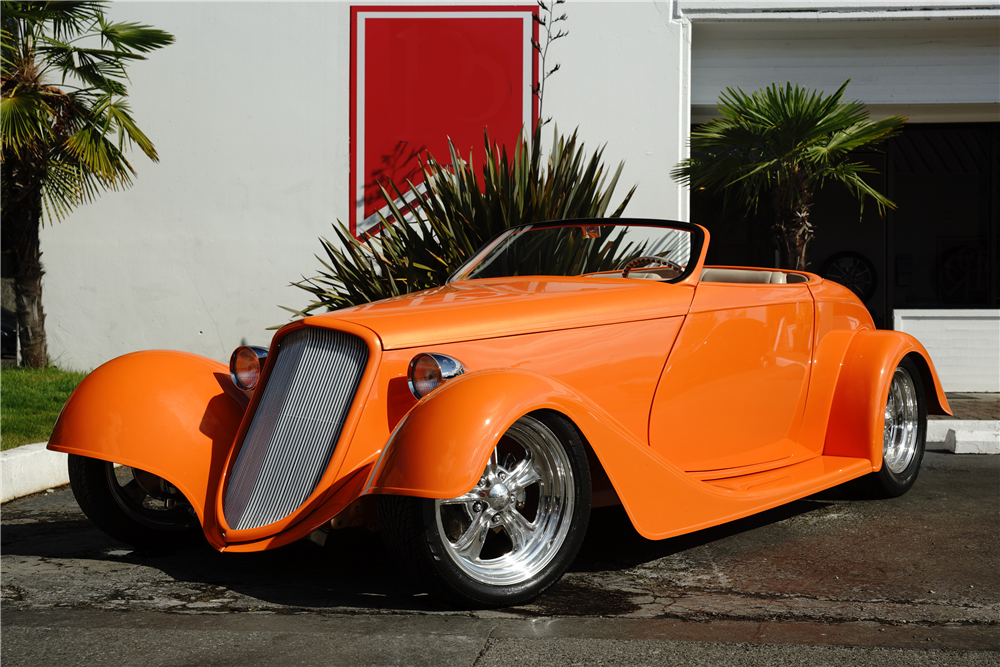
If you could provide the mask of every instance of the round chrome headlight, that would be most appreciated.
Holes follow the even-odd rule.
[[[415,356],[410,362],[408,376],[409,387],[414,396],[419,399],[426,395],[445,382],[464,373],[464,366],[457,360],[445,355],[433,353],[422,353]]]
[[[268,348],[254,346],[241,346],[232,353],[230,360],[230,370],[233,381],[241,390],[251,391],[259,381],[262,369],[268,353]]]

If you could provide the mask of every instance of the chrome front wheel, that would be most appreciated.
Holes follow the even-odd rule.
[[[447,554],[461,571],[473,579],[487,585],[502,586],[520,583],[537,575],[553,560],[569,532],[575,504],[574,473],[569,455],[553,431],[537,419],[527,415],[511,426],[495,450],[478,484],[468,493],[456,498],[434,501],[437,527]]]
[[[452,499],[427,500],[388,496],[380,497],[380,521],[387,544],[420,581],[428,582],[433,591],[466,605],[499,606],[524,603],[539,595],[562,575],[574,559],[585,534],[590,508],[590,483],[585,451],[575,427],[564,418],[551,412],[524,416],[512,425],[498,443],[476,486],[466,494]]]

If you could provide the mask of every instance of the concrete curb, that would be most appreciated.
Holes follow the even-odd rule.
[[[43,442],[23,446],[0,453],[0,503],[69,483],[67,467],[67,454],[45,450],[47,443]],[[1000,420],[928,420],[927,443],[934,449],[941,449],[932,445],[943,445],[943,449],[958,454],[1000,454]]]
[[[927,435],[927,443],[944,443],[944,449],[957,454],[1000,454],[1000,420],[928,420]]]
[[[6,502],[13,499],[69,483],[67,464],[67,454],[45,450],[47,443],[43,442],[19,447],[0,453],[0,502]]]

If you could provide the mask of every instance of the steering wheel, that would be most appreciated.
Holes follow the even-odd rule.
[[[672,269],[681,274],[683,271],[682,267],[673,261],[659,257],[653,256],[640,256],[628,261],[624,266],[622,270],[622,277],[627,278],[632,270],[644,266],[651,264],[655,264]]]

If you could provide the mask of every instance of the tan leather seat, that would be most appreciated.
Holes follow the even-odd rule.
[[[742,283],[773,284],[787,284],[787,275],[780,271],[775,271],[744,269],[731,269],[707,268],[702,271],[700,279],[703,282]]]

